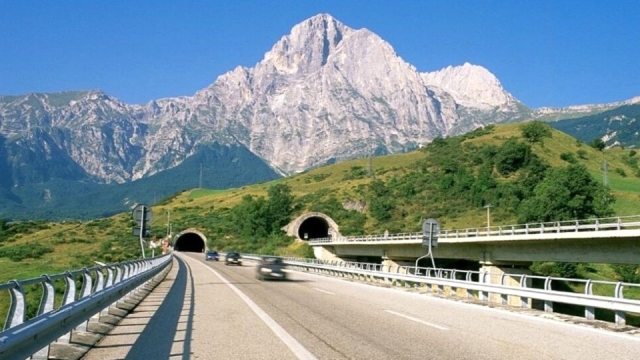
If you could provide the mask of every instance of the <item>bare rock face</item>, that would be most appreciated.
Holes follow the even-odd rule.
[[[241,144],[283,174],[290,174],[335,161],[363,156],[374,149],[377,154],[406,152],[429,142],[436,137],[459,134],[487,124],[519,118],[531,112],[504,90],[495,76],[480,66],[466,64],[430,73],[421,73],[397,56],[389,44],[367,29],[353,30],[327,14],[320,14],[295,25],[290,33],[279,40],[254,68],[239,67],[217,78],[214,83],[190,97],[160,99],[144,105],[127,105],[99,91],[0,96],[0,133],[11,145],[34,148],[46,141],[50,153],[64,154],[88,176],[107,182],[128,182],[175,167],[195,152],[199,145],[217,143],[225,145]]]

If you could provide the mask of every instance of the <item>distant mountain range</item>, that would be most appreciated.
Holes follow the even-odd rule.
[[[389,44],[367,29],[353,30],[326,14],[319,14],[295,26],[252,68],[239,67],[219,77],[208,87],[189,97],[159,99],[142,105],[126,104],[98,90],[0,97],[0,218],[87,218],[107,215],[128,209],[136,203],[153,201],[180,190],[199,186],[224,188],[264,181],[342,160],[365,156],[371,152],[378,155],[410,151],[436,138],[464,133],[488,124],[537,118],[549,120],[612,111],[616,106],[596,105],[576,108],[531,110],[503,89],[498,79],[485,68],[467,63],[433,72],[421,73],[397,56]],[[87,207],[88,199],[100,199],[100,205]],[[199,181],[202,167],[204,180]]]

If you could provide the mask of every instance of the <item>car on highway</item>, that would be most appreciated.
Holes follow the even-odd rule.
[[[217,251],[206,251],[205,256],[205,260],[207,261],[211,260],[215,261],[219,261],[219,255]]]
[[[225,265],[242,265],[242,262],[240,254],[236,252],[230,252],[226,254],[225,259]]]
[[[281,258],[277,257],[267,256],[263,256],[256,267],[256,279],[263,281],[269,279],[273,279],[284,280],[287,278],[287,274],[284,270],[285,266]]]

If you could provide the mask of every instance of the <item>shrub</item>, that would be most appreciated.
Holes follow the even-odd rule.
[[[636,283],[640,283],[640,276],[638,273],[638,265],[618,264],[611,264],[610,266],[618,276],[619,280],[623,282]]]
[[[579,149],[577,152],[577,154],[579,158],[584,160],[588,159],[587,152],[583,149]]]
[[[573,164],[577,163],[577,161],[573,154],[574,153],[566,152],[565,153],[561,153],[560,157],[562,160],[567,162]]]

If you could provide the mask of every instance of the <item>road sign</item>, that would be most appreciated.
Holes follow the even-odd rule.
[[[143,219],[145,223],[149,223],[152,219],[152,214],[151,207],[148,206],[143,204],[139,204],[133,209],[132,214],[133,219],[136,223],[140,225]]]
[[[133,229],[133,236],[141,237],[150,237],[151,235],[151,231],[150,229],[146,227],[144,229],[144,233],[143,231],[142,236],[140,236],[141,232],[141,227],[139,226],[134,226]]]
[[[433,248],[437,247],[437,241],[439,236],[440,230],[440,226],[437,220],[432,218],[429,218],[423,222],[422,228],[423,232],[422,246],[427,247],[433,247]]]

